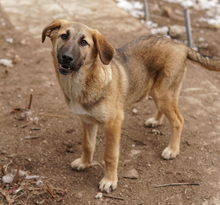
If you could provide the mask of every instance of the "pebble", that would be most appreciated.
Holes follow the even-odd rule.
[[[125,173],[124,178],[134,179],[138,179],[139,177],[138,171],[137,170],[133,168],[134,169],[129,170]]]
[[[22,39],[20,42],[21,45],[26,45],[27,44],[27,40],[26,39]]]
[[[11,43],[13,43],[13,38],[8,38],[7,37],[6,42]]]
[[[171,17],[173,12],[171,7],[165,6],[161,9],[163,10],[162,15],[170,18]]]
[[[8,175],[4,175],[2,178],[3,183],[8,184],[12,183],[14,179],[14,175],[12,174],[6,174]]]
[[[44,145],[45,144],[48,144],[48,141],[47,140],[43,140]]]
[[[76,198],[81,199],[82,198],[84,194],[83,195],[84,191],[82,191],[76,194]]]
[[[95,199],[100,199],[104,196],[103,195],[100,191],[95,197]]]
[[[36,183],[37,187],[38,186],[42,184],[44,184],[42,180],[40,179],[38,179]]]
[[[159,130],[155,129],[151,129],[153,130],[148,133],[151,133],[157,135],[157,134],[162,135],[162,134]]]
[[[169,34],[171,37],[176,38],[176,37],[181,36],[181,35],[186,33],[186,27],[181,25],[173,25],[169,27]]]
[[[138,113],[138,110],[135,108],[133,108],[132,111],[135,115],[136,114]]]
[[[133,157],[133,156],[138,154],[142,152],[139,150],[132,149],[130,155],[129,153],[129,157]]]
[[[12,60],[10,59],[0,59],[0,65],[1,65],[12,68],[13,67]]]

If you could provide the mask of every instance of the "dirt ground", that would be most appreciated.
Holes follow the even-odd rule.
[[[71,171],[70,163],[81,154],[81,129],[79,119],[71,113],[65,103],[60,89],[54,74],[50,52],[50,44],[49,40],[44,44],[28,35],[19,32],[11,25],[6,14],[1,10],[0,15],[0,58],[14,59],[13,68],[0,67],[0,165],[6,165],[10,163],[9,168],[16,168],[19,164],[22,170],[28,171],[35,175],[45,176],[52,193],[46,188],[38,188],[33,185],[26,185],[15,197],[13,204],[17,205],[26,204],[31,205],[38,204],[65,205],[79,204],[83,205],[92,204],[130,204],[139,205],[143,204],[152,205],[186,205],[190,204],[199,205],[215,205],[220,204],[220,181],[219,177],[220,161],[220,142],[219,138],[220,128],[220,105],[219,92],[220,74],[207,71],[190,64],[180,97],[180,109],[185,119],[184,129],[182,134],[181,153],[176,159],[167,161],[160,157],[162,151],[167,145],[170,133],[169,125],[167,120],[159,127],[155,129],[145,127],[143,122],[154,114],[155,108],[152,100],[146,99],[127,110],[122,132],[120,158],[118,171],[119,175],[118,189],[100,199],[94,199],[98,191],[97,186],[103,175],[103,153],[105,142],[102,132],[98,132],[97,146],[92,167],[82,172]],[[220,31],[205,24],[198,22],[198,18],[204,16],[206,13],[191,10],[194,43],[202,54],[220,56]],[[184,10],[181,6],[157,1],[150,0],[151,21],[157,22],[159,26],[176,24],[184,26],[184,22],[180,19],[165,17],[161,15],[161,6],[167,5],[174,9]],[[14,107],[27,108],[29,104],[30,93],[33,97],[30,110],[35,111],[34,115],[36,123],[24,121],[19,114],[10,114]],[[139,34],[131,34],[116,40],[114,31],[108,31],[106,38],[116,47],[120,46]],[[0,189],[0,205],[9,204],[3,195],[8,188]],[[138,172],[138,179],[126,178],[126,173],[134,169]],[[157,188],[154,186],[173,183],[190,183],[190,185],[170,186]],[[6,42],[7,38],[14,38],[12,43]],[[201,37],[205,39],[202,43],[197,39]],[[185,40],[184,34],[178,39]],[[137,113],[131,112],[136,107]],[[158,3],[159,9],[153,6]],[[92,25],[88,20],[87,24]],[[4,184],[0,182],[0,187]]]

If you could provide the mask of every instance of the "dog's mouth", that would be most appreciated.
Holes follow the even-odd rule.
[[[64,75],[68,75],[72,73],[73,71],[71,68],[63,64],[59,64],[59,66],[58,70],[60,73],[60,74]]]

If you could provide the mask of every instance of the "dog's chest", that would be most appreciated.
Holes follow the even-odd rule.
[[[74,114],[81,115],[90,115],[90,113],[86,110],[85,110],[81,104],[71,101],[70,100],[70,105],[69,105],[71,110]]]

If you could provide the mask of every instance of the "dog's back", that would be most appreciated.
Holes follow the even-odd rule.
[[[126,104],[131,104],[139,101],[149,94],[152,88],[156,81],[164,79],[165,76],[170,77],[172,79],[176,73],[175,68],[171,68],[177,66],[176,70],[182,69],[181,73],[185,73],[186,49],[187,47],[180,43],[172,40],[164,36],[153,35],[149,35],[140,37],[116,50],[116,53],[114,59],[120,62],[120,63],[124,68],[126,72],[126,77],[129,78],[129,86],[128,93],[129,91],[128,99],[126,99]]]

